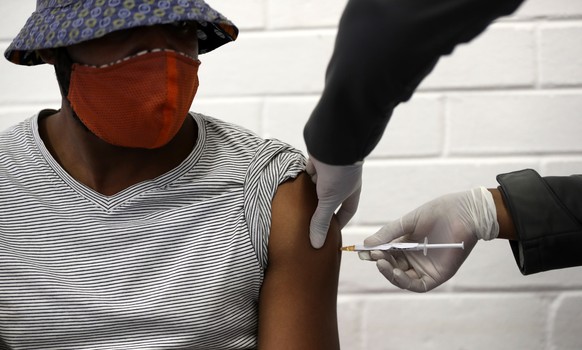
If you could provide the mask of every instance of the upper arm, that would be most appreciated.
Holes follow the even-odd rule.
[[[332,221],[325,244],[318,250],[311,247],[309,237],[309,224],[317,203],[315,188],[308,176],[303,173],[295,179],[280,185],[272,203],[272,218],[269,242],[268,265],[260,295],[259,310],[259,337],[258,344],[260,349],[339,349],[336,306],[338,281],[341,253],[340,249],[341,241],[340,231],[336,222]]]

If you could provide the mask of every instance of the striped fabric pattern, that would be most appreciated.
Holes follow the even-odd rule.
[[[50,155],[39,138],[36,116],[0,134],[0,349],[250,349],[256,347],[258,297],[267,261],[267,247],[270,224],[270,203],[278,185],[287,179],[295,177],[304,169],[305,160],[299,152],[278,140],[264,140],[243,129],[200,114],[191,114],[200,128],[197,145],[187,159],[174,170],[155,179],[137,184],[113,196],[103,196],[82,185],[69,176]]]

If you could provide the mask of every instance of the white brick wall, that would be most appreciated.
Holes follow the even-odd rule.
[[[359,212],[344,232],[344,243],[358,243],[387,221],[394,219],[435,196],[480,185],[495,186],[495,174],[530,167],[548,176],[582,172],[582,122],[582,2],[578,0],[529,0],[512,16],[501,20],[470,44],[458,47],[453,55],[443,59],[412,99],[397,109],[384,137],[365,165],[364,186]],[[343,349],[531,349],[552,350],[581,348],[582,267],[523,277],[518,270],[506,241],[480,242],[457,275],[440,288],[424,296],[398,290],[382,278],[373,263],[359,261],[354,254],[344,254],[340,280],[339,313]],[[325,67],[333,49],[336,26],[346,0],[208,0],[242,28],[239,40],[201,58],[201,88],[192,109],[243,125],[263,136],[280,138],[305,151],[301,131],[323,87]],[[57,108],[61,102],[51,67],[19,67],[0,60],[0,130],[46,107]],[[0,13],[11,13],[0,24],[0,49],[4,49],[34,9],[34,1],[0,1]]]

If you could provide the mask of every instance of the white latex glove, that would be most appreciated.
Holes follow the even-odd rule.
[[[341,207],[336,215],[340,228],[344,227],[354,215],[358,207],[362,181],[362,168],[363,162],[358,162],[352,165],[342,166],[331,165],[321,162],[311,156],[309,157],[306,170],[315,184],[318,198],[318,205],[310,223],[310,240],[313,247],[317,249],[321,248],[325,242],[326,237],[332,217],[336,209],[341,205]]]
[[[364,244],[368,246],[394,242],[411,242],[422,243],[427,236],[429,243],[457,243],[464,242],[464,249],[429,249],[426,256],[420,251],[383,251],[359,252],[360,259],[376,261],[378,269],[391,283],[400,288],[416,292],[426,292],[433,289],[448,280],[456,273],[479,239],[491,239],[496,238],[499,232],[495,205],[491,193],[482,186],[468,191],[444,195],[428,202],[397,220],[387,224],[376,233],[365,240]]]

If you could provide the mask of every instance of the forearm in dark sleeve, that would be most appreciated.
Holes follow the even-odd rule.
[[[521,271],[525,275],[554,269],[558,269],[576,266],[582,266],[582,255],[578,250],[582,243],[582,175],[576,175],[564,177],[540,177],[538,173],[530,169],[505,174],[501,174],[497,177],[503,197],[514,223],[517,232],[518,240],[510,242],[513,253]]]
[[[341,18],[333,54],[327,69],[324,91],[305,128],[304,135],[308,151],[318,159],[329,164],[344,165],[360,161],[371,152],[380,139],[395,107],[401,102],[408,100],[421,81],[429,74],[441,56],[451,53],[457,44],[471,40],[480,33],[496,18],[512,13],[524,0],[350,0]]]

